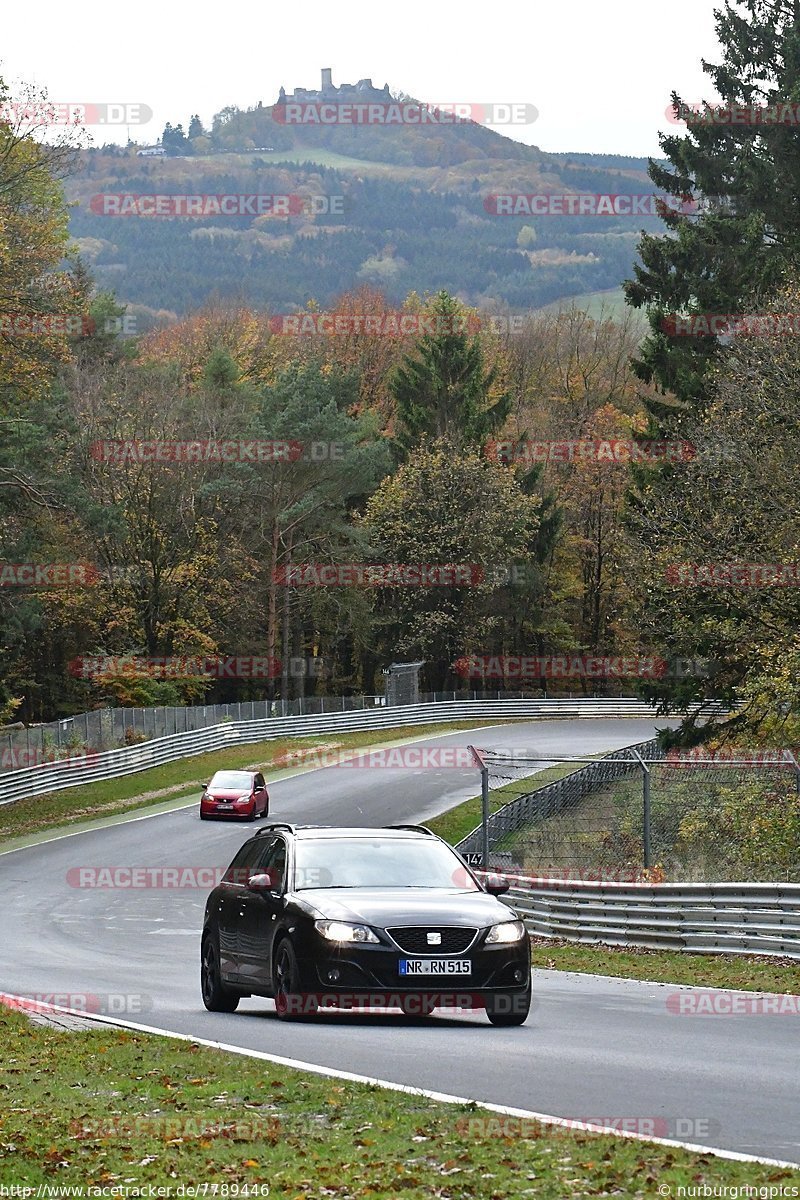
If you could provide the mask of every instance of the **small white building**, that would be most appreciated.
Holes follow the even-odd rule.
[[[137,156],[152,157],[159,157],[167,155],[165,149],[161,146],[154,146],[152,147],[146,147],[137,151]]]

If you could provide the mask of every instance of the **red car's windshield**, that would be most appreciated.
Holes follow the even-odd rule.
[[[209,789],[220,789],[249,791],[252,785],[252,776],[246,772],[226,771],[216,772],[209,785]]]

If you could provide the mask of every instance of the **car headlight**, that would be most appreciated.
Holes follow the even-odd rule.
[[[519,920],[508,921],[492,926],[489,931],[486,938],[486,944],[510,943],[518,941],[526,936],[526,930],[523,922]]]
[[[325,939],[340,943],[380,943],[378,939],[371,929],[363,925],[355,925],[337,921],[323,920],[315,922],[315,928]]]
[[[250,799],[250,796],[240,796],[233,802],[239,804],[245,803],[249,803]]]

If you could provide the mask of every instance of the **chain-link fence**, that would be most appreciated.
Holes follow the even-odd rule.
[[[721,757],[671,752],[665,756],[654,740],[596,759],[556,760],[480,751],[488,794],[488,865],[527,875],[619,881],[725,882],[800,882],[800,768],[790,751],[750,754],[741,751]],[[485,835],[478,828],[458,848],[482,859]]]
[[[45,761],[64,759],[85,752],[99,752],[184,732],[195,731],[229,721],[262,720],[273,717],[314,715],[358,710],[383,705],[386,697],[378,695],[308,697],[289,701],[256,700],[214,705],[100,708],[41,725],[6,729],[0,733],[0,769],[8,770]]]
[[[35,726],[6,728],[0,731],[0,771],[35,765],[41,762],[65,759],[80,753],[109,750],[179,733],[200,730],[226,721],[257,720],[285,716],[314,716],[368,709],[386,705],[387,697],[382,694],[347,696],[312,696],[286,700],[256,700],[213,705],[101,708]],[[488,691],[461,689],[420,694],[418,703],[433,703],[458,700],[541,699],[541,693],[533,690],[525,691],[496,690]]]

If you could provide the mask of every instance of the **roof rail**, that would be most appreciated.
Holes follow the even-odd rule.
[[[433,837],[437,836],[428,828],[422,825],[404,823],[406,824],[393,824],[385,826],[384,828],[389,829],[403,830],[423,833]]]
[[[273,822],[261,826],[253,836],[260,837],[275,830],[286,830],[292,833],[295,831],[296,826],[290,823],[284,822]]]

